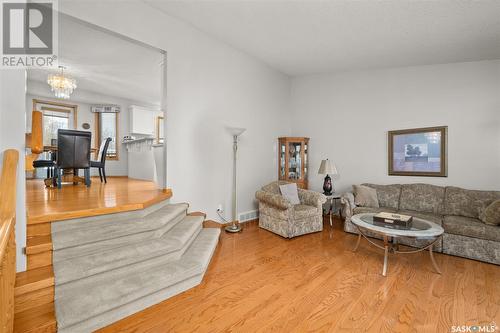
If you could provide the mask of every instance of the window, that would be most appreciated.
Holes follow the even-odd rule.
[[[65,104],[56,102],[37,100],[33,98],[33,109],[42,112],[42,124],[43,146],[49,146],[56,145],[57,135],[58,129],[72,129],[76,128],[76,124],[77,106],[75,105]]]
[[[97,150],[99,150],[101,143],[105,141],[108,137],[112,139],[109,145],[106,155],[107,159],[113,159],[118,160],[118,147],[117,143],[118,131],[118,113],[104,112],[100,113],[96,113],[97,133]]]
[[[65,112],[55,111],[43,111],[43,142],[44,146],[52,146],[52,140],[57,140],[57,135],[58,129],[69,129],[69,113]]]

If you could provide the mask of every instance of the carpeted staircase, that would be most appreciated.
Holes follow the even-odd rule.
[[[89,332],[105,326],[195,286],[200,283],[217,244],[220,230],[215,228],[202,228],[204,216],[187,216],[188,205],[161,203],[143,210],[64,221],[52,225],[53,259],[53,266],[55,278],[55,306],[58,332]]]

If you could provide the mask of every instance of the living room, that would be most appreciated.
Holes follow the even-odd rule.
[[[500,229],[499,225],[500,167],[500,3],[496,1],[269,1],[145,1],[58,1],[58,10],[63,14],[166,51],[166,81],[163,101],[166,176],[159,187],[174,191],[167,204],[189,203],[186,213],[203,212],[203,226],[216,226],[220,233],[205,266],[189,288],[165,289],[163,296],[145,301],[142,308],[131,307],[108,317],[103,314],[114,309],[111,300],[99,311],[93,303],[70,303],[69,296],[79,295],[60,279],[68,269],[55,259],[48,304],[52,305],[50,324],[38,325],[47,331],[118,331],[397,331],[446,332],[493,326],[500,322]],[[26,74],[23,69],[1,69],[0,152],[12,148],[25,155]],[[17,274],[27,271],[26,191],[24,158],[19,158],[15,226]],[[375,224],[354,216],[382,212],[412,216],[415,229],[422,221],[434,234],[378,233]],[[301,206],[317,207],[315,212],[301,211],[284,198],[277,184],[283,162],[286,182],[297,176],[308,183],[295,191]],[[284,145],[286,158],[293,155],[301,170],[282,157],[279,138],[293,138]],[[50,251],[60,251],[57,229],[52,223]],[[64,306],[84,312],[87,308],[90,314],[81,318],[63,311]],[[466,223],[461,229],[448,228],[449,216],[459,216],[456,223]],[[15,331],[20,331],[37,321],[26,315]],[[430,238],[425,243],[397,242],[398,238]],[[296,227],[294,213],[315,225]],[[236,234],[218,228],[239,220]],[[97,234],[88,234],[67,247],[84,246],[82,239],[92,239]],[[90,277],[77,275],[74,284]],[[115,294],[113,300],[125,300],[125,295]],[[35,308],[23,306],[25,315]],[[49,189],[47,199],[58,190]],[[86,188],[78,187],[85,199]],[[416,254],[399,254],[424,249]]]

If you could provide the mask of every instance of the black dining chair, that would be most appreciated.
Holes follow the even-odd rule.
[[[65,169],[71,169],[73,170],[84,169],[86,186],[89,187],[91,183],[90,178],[90,164],[91,142],[91,132],[74,130],[58,129],[58,149],[57,160],[55,170],[55,175],[57,182],[57,186],[60,190],[62,186],[62,171]]]
[[[56,161],[56,154],[52,152],[47,152],[48,155],[49,153],[49,159],[41,159],[33,161],[33,167],[36,168],[47,168],[47,177],[45,178],[49,179],[54,177],[54,168],[56,164],[55,159]]]
[[[110,143],[112,139],[108,137],[102,142],[101,143],[97,158],[99,159],[96,161],[90,161],[90,163],[91,167],[98,168],[101,182],[102,183],[104,178],[104,182],[107,183],[106,175],[105,170],[106,157],[108,148]]]

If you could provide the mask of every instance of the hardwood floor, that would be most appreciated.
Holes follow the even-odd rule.
[[[153,182],[131,179],[124,177],[108,177],[108,183],[106,184],[100,182],[98,177],[92,177],[92,185],[88,188],[82,185],[64,185],[62,189],[52,188],[45,188],[43,180],[35,179],[28,179],[26,183],[26,197],[28,224],[42,223],[86,216],[106,214],[143,208],[172,196],[171,190],[158,190]]]
[[[341,221],[336,220],[333,230],[326,222],[323,232],[287,240],[262,229],[254,222],[245,225],[243,232],[238,234],[223,234],[203,282],[199,286],[98,331],[102,333],[121,332],[338,332],[366,331],[373,332],[450,332],[452,325],[500,324],[500,266],[436,253],[436,260],[442,271],[442,275],[434,273],[428,254],[390,255],[388,277],[381,276],[383,253],[363,240],[357,252],[352,253],[357,236],[342,232]]]

